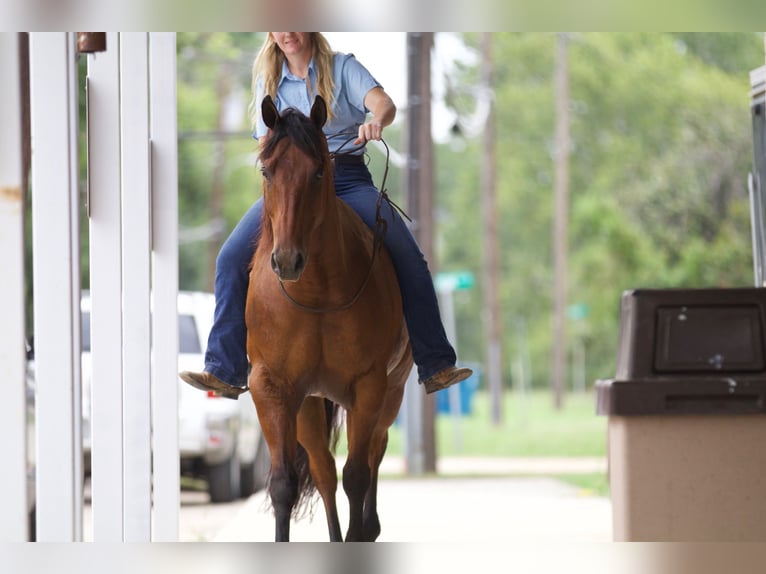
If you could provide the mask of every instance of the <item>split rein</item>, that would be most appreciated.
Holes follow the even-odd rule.
[[[287,291],[281,279],[279,279],[279,285],[284,296],[296,307],[304,311],[316,314],[325,314],[343,311],[352,307],[362,295],[371,278],[377,254],[382,246],[384,237],[387,231],[387,222],[380,215],[384,200],[392,209],[396,208],[409,222],[413,220],[387,195],[386,184],[389,170],[390,158],[390,150],[384,139],[380,139],[386,150],[385,168],[376,204],[375,226],[373,232],[373,242],[372,253],[368,269],[363,281],[353,297],[347,303],[334,307],[313,307],[302,304],[293,298]],[[331,156],[333,160],[345,146],[357,138],[357,134],[353,132],[346,132],[336,135],[348,137]]]

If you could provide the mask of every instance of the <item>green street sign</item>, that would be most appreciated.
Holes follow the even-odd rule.
[[[461,271],[459,272],[449,272],[437,273],[434,278],[434,283],[437,290],[442,292],[469,289],[474,286],[474,274],[468,271]]]
[[[589,312],[589,308],[587,304],[581,303],[577,303],[567,306],[567,317],[571,320],[581,320],[587,317]]]

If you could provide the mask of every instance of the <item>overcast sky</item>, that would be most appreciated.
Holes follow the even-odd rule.
[[[324,32],[334,51],[352,52],[381,84],[400,109],[406,108],[407,83],[406,56],[406,32]],[[436,33],[434,51],[432,55],[432,89],[434,100],[432,111],[433,136],[438,141],[445,141],[454,118],[443,105],[444,79],[455,59],[469,59],[476,56],[465,48],[457,35],[450,33]],[[401,121],[401,113],[397,119]]]

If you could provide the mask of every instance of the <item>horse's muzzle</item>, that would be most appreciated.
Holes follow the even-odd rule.
[[[271,265],[272,269],[281,281],[295,282],[299,279],[306,265],[306,256],[299,250],[276,249],[272,252],[271,259]]]

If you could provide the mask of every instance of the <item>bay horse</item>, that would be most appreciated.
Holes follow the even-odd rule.
[[[335,499],[338,476],[331,447],[339,407],[345,408],[348,452],[341,481],[349,502],[349,521],[345,541],[374,541],[380,532],[377,504],[378,470],[387,446],[388,430],[395,420],[402,401],[405,383],[413,363],[396,274],[389,256],[357,214],[335,194],[332,162],[322,128],[327,118],[326,103],[317,95],[308,117],[291,108],[280,114],[270,96],[265,96],[260,110],[268,130],[259,156],[264,182],[261,232],[252,262],[246,308],[247,350],[251,366],[249,387],[271,455],[270,495],[275,517],[275,540],[288,542],[291,518],[307,492],[318,491],[323,502],[331,541],[343,541]]]

